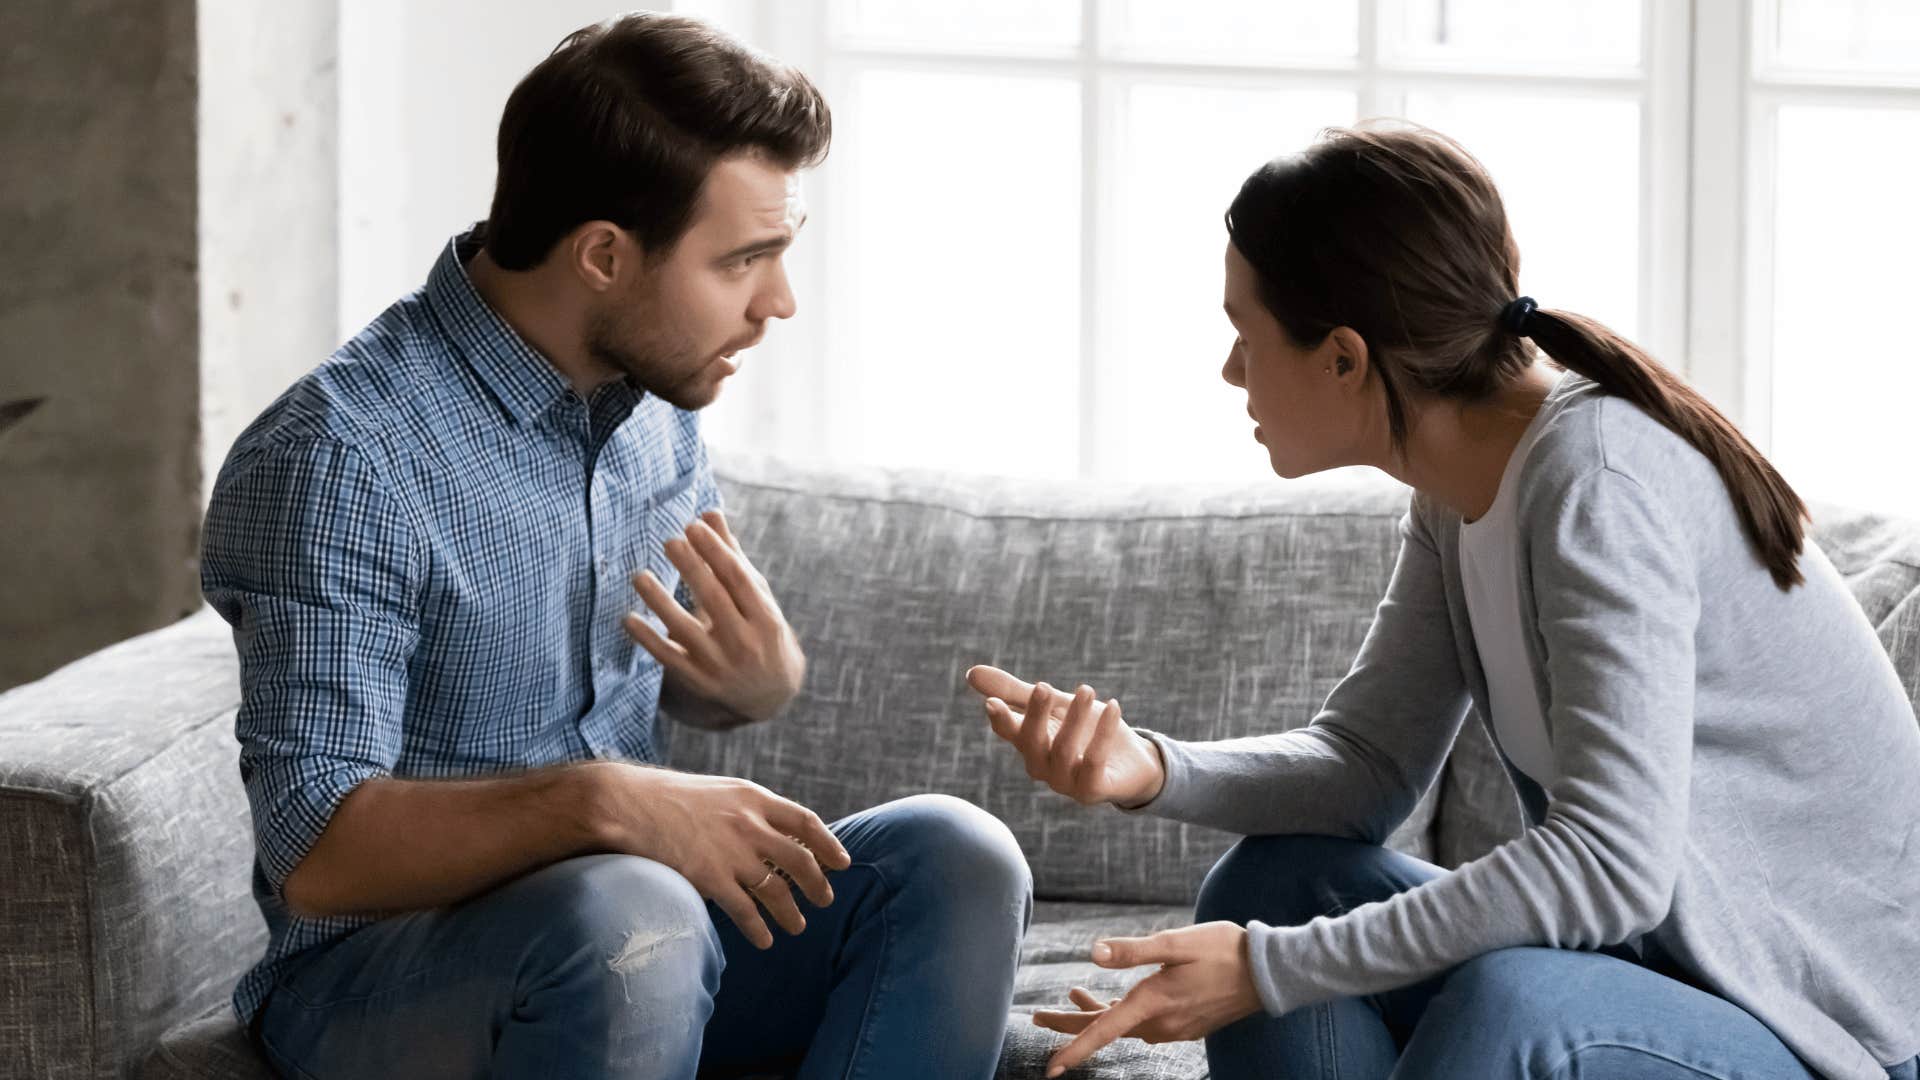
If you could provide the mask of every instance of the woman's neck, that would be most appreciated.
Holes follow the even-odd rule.
[[[1390,455],[1378,466],[1404,483],[1448,506],[1470,523],[1485,514],[1494,502],[1505,470],[1522,437],[1559,377],[1559,372],[1537,362],[1486,402],[1468,403],[1433,397],[1411,407],[1404,455]]]

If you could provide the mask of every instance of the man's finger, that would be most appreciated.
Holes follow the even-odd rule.
[[[1150,1018],[1154,1007],[1148,997],[1130,992],[1120,1003],[1100,1013],[1070,1042],[1052,1055],[1046,1074],[1050,1079],[1079,1064],[1111,1042],[1127,1035]]]
[[[756,947],[763,950],[772,947],[773,936],[761,916],[757,905],[743,884],[734,883],[730,888],[722,888],[711,899],[720,907],[748,941]]]
[[[723,512],[717,509],[704,512],[701,517],[723,540],[737,552],[744,556],[744,549],[732,532]]]
[[[970,687],[983,696],[1000,698],[1013,708],[1023,711],[1027,709],[1032,686],[1001,669],[987,665],[975,665],[966,674],[966,679]]]
[[[1186,960],[1190,955],[1185,936],[1177,929],[1143,937],[1103,939],[1095,943],[1092,949],[1092,958],[1099,965],[1110,968],[1126,968],[1150,964],[1165,964]]]
[[[650,571],[642,570],[632,576],[633,588],[650,610],[660,617],[670,637],[685,647],[685,651],[703,662],[711,662],[717,659],[717,650],[706,625],[680,605],[677,600]]]
[[[718,697],[719,689],[708,677],[702,666],[683,646],[664,637],[636,613],[629,612],[623,620],[623,629],[658,661],[666,673],[681,687],[709,700]]]
[[[781,799],[765,814],[766,820],[789,837],[796,838],[810,850],[815,861],[826,870],[843,870],[851,866],[851,857],[839,840],[817,815],[803,806],[785,799]]]
[[[769,614],[766,598],[752,572],[737,550],[730,546],[705,522],[695,520],[686,527],[686,538],[706,563],[724,588],[737,609],[750,623],[764,620]]]
[[[811,847],[786,834],[778,834],[767,839],[763,855],[772,861],[786,874],[789,881],[802,892],[815,907],[825,908],[831,905],[833,898],[832,890],[822,867],[812,853]]]
[[[724,632],[739,623],[741,616],[731,597],[703,556],[682,535],[665,540],[663,547],[669,560],[679,571],[701,609],[711,620],[716,631]]]
[[[797,935],[805,931],[806,921],[794,899],[790,882],[777,871],[747,890],[789,935]]]

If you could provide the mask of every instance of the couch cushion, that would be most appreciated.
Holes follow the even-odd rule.
[[[1000,1080],[1041,1080],[1048,1057],[1068,1038],[1035,1025],[1030,1020],[1035,1010],[1072,1008],[1067,992],[1075,986],[1085,987],[1103,999],[1117,997],[1152,971],[1151,967],[1119,972],[1094,965],[1087,959],[1093,942],[1101,937],[1138,936],[1192,923],[1190,910],[1181,906],[1056,902],[1037,902],[1033,924],[1023,945],[1007,1039],[1001,1058]],[[1194,1042],[1150,1046],[1138,1040],[1122,1040],[1104,1049],[1069,1076],[1075,1078],[1151,1078],[1155,1080],[1201,1080],[1208,1075],[1202,1043]]]
[[[967,666],[986,662],[1069,688],[1082,680],[1124,701],[1129,721],[1187,738],[1225,738],[1298,726],[1312,717],[1357,652],[1396,555],[1405,489],[1349,476],[1256,487],[1096,488],[875,470],[819,472],[729,458],[720,469],[731,522],[777,593],[809,654],[804,693],[778,721],[721,735],[681,727],[671,732],[671,761],[680,768],[753,778],[832,819],[878,802],[927,790],[956,795],[987,809],[1012,826],[1034,870],[1037,896],[1059,898],[1189,904],[1202,876],[1232,840],[1224,834],[1142,816],[1082,808],[1027,779],[1016,755],[990,733],[977,697],[961,681]],[[1396,847],[1427,857],[1431,796],[1394,837]]]
[[[274,1074],[263,1058],[254,1050],[229,1006],[223,1003],[175,1026],[164,1034],[158,1045],[142,1063],[136,1075],[141,1080],[274,1080]]]

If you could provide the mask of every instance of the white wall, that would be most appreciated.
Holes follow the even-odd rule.
[[[495,137],[500,114],[514,85],[568,33],[622,10],[601,0],[411,0],[403,5],[373,0],[340,0],[340,285],[337,322],[343,341],[402,294],[419,286],[448,237],[486,215],[495,175]]]
[[[337,6],[333,0],[264,5],[247,0],[198,0],[198,164],[202,500],[238,433],[291,383],[325,358],[335,346],[338,273],[335,227],[338,76]]]

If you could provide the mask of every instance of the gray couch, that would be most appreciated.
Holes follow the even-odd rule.
[[[804,639],[812,664],[804,697],[776,724],[723,735],[676,729],[670,755],[678,767],[752,777],[829,817],[911,792],[943,791],[977,803],[1011,824],[1033,868],[1038,900],[1003,1059],[1004,1077],[1036,1077],[1054,1039],[1024,1017],[1078,983],[1116,991],[1132,980],[1085,962],[1093,936],[1183,924],[1197,883],[1231,837],[1136,816],[1080,808],[1034,785],[991,734],[960,676],[970,663],[989,662],[1065,684],[1082,679],[1127,701],[1129,719],[1189,738],[1225,737],[1305,723],[1356,652],[1393,560],[1403,491],[1345,475],[1245,488],[1093,489],[878,472],[805,472],[753,461],[722,468],[731,515]],[[233,982],[261,951],[265,933],[247,891],[252,840],[231,728],[239,691],[228,628],[207,612],[109,649],[0,697],[0,1077],[265,1077],[228,1010]],[[1851,583],[1912,693],[1920,688],[1920,525],[1822,507],[1815,535]],[[1441,779],[1393,839],[1395,846],[1449,866],[1472,857],[1517,831],[1520,811],[1478,724],[1470,722]],[[1081,1076],[1201,1077],[1206,1071],[1198,1043],[1153,1048],[1129,1040],[1098,1055]]]

